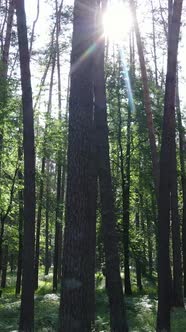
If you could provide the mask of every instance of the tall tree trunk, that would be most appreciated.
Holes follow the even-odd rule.
[[[22,271],[23,251],[23,207],[23,189],[21,188],[18,193],[19,205],[19,245],[17,263],[17,270],[16,289],[16,295],[20,294],[21,286]],[[23,153],[22,149],[21,142],[19,142],[18,153],[18,157],[20,164],[21,164],[23,157]],[[22,171],[19,166],[18,175],[19,185],[22,185],[23,180],[23,176]]]
[[[180,228],[180,224],[178,208],[178,202],[177,169],[176,150],[176,146],[175,137],[174,138],[172,143],[171,150],[171,163],[170,167],[171,185],[171,208],[172,230],[172,236],[173,258],[173,276],[172,301],[172,306],[183,307],[184,305],[183,301],[182,286],[182,276],[181,251]],[[170,43],[170,39],[171,27],[173,23],[173,0],[169,0],[168,3],[168,51],[171,46]],[[175,103],[174,106],[174,122],[175,122],[174,126],[176,127],[175,112]],[[173,89],[176,89],[176,83]],[[174,136],[175,136],[175,127],[174,129]],[[176,72],[177,74],[177,69]]]
[[[102,221],[103,227],[103,238],[105,254],[106,268],[106,280],[110,306],[110,324],[112,332],[121,332],[128,331],[125,309],[124,298],[120,273],[120,266],[117,246],[118,242],[116,230],[116,222],[114,212],[114,200],[112,186],[109,153],[108,130],[107,118],[106,97],[104,69],[104,56],[105,42],[103,37],[101,40],[102,32],[102,27],[97,23],[98,27],[98,31],[96,35],[99,41],[96,51],[94,73],[95,112],[95,131],[96,137],[97,159],[98,174],[100,191]],[[98,18],[97,22],[101,23],[101,13],[103,8],[98,8]]]
[[[41,173],[40,184],[38,202],[37,220],[36,235],[36,240],[35,259],[35,265],[34,269],[35,275],[35,290],[39,289],[38,288],[39,267],[39,263],[40,245],[40,236],[41,222],[42,214],[43,200],[44,184],[45,166],[45,162],[46,160],[44,155],[42,159]]]
[[[14,0],[9,0],[9,6],[8,10],[6,7],[6,13],[4,23],[3,25],[5,25],[7,12],[8,13],[6,30],[5,41],[3,46],[3,33],[4,27],[2,27],[1,35],[2,39],[2,65],[0,71],[0,106],[2,109],[5,107],[7,99],[7,76],[8,68],[9,52],[10,48],[11,36],[13,21],[14,9],[15,7]],[[0,139],[0,178],[2,175],[2,163],[1,165],[2,158],[3,142],[3,138],[4,124],[3,126],[4,120],[4,113],[3,111],[1,118]],[[4,226],[5,225],[1,225],[2,230]],[[6,6],[7,4],[8,2],[6,2]],[[1,252],[1,247],[0,250]]]
[[[35,289],[39,288],[38,287],[38,283],[39,265],[40,242],[40,234],[41,224],[42,212],[43,202],[44,182],[45,170],[47,147],[47,141],[48,123],[51,112],[52,102],[52,96],[54,76],[55,67],[56,59],[56,53],[53,49],[52,52],[53,52],[52,59],[52,65],[50,83],[49,90],[48,103],[46,117],[46,123],[44,132],[43,153],[42,161],[41,176],[40,182],[39,199],[38,205],[37,222],[36,239],[35,260]]]
[[[24,229],[23,269],[22,288],[21,307],[19,329],[21,331],[32,331],[34,327],[34,253],[35,231],[35,159],[34,136],[33,110],[32,97],[31,80],[29,62],[29,57],[27,33],[26,18],[24,4],[24,0],[15,0],[16,7],[19,49],[20,57],[21,80],[22,92],[23,114],[23,136],[24,158]]]
[[[135,261],[136,265],[136,272],[137,286],[140,292],[143,288],[142,283],[142,279],[141,262],[141,256],[139,252],[138,251],[137,256]],[[136,221],[135,219],[136,225],[136,230],[138,234],[139,231],[140,224],[139,221],[139,212],[137,212],[136,215]]]
[[[118,99],[118,121],[119,119],[118,127],[119,125],[118,132],[118,140],[120,155],[120,163],[121,177],[122,193],[122,197],[123,219],[123,234],[124,256],[124,275],[125,293],[128,295],[132,295],[130,278],[129,259],[129,195],[129,189],[130,185],[131,184],[126,182],[129,180],[130,181],[129,176],[130,178],[130,174],[128,175],[128,179],[126,178],[124,172],[124,158],[122,140],[122,123],[121,110],[120,91],[119,93],[121,81],[120,83],[120,78],[119,77],[117,97]],[[130,142],[128,142],[129,137],[128,136],[129,132],[128,131],[128,124],[127,127],[127,153],[126,151],[127,159],[127,163],[126,172],[128,171],[130,172],[130,155],[128,155],[128,153],[130,154]],[[119,76],[120,74],[120,69],[119,71]]]
[[[55,238],[54,257],[54,261],[53,280],[53,291],[57,291],[58,279],[58,274],[60,274],[61,266],[60,261],[61,263],[61,250],[60,250],[62,243],[62,226],[61,221],[62,223],[61,216],[62,218],[61,207],[61,169],[62,171],[61,165],[61,161],[60,159],[60,163],[58,159],[57,178],[57,189],[56,210],[56,214],[55,219],[56,217],[55,224]]]
[[[74,11],[74,23],[71,60],[71,78],[70,99],[69,122],[67,182],[66,213],[66,220],[64,236],[64,246],[62,268],[62,288],[60,308],[59,331],[68,332],[86,332],[91,331],[91,325],[93,317],[92,307],[94,287],[95,243],[96,209],[95,198],[96,179],[92,169],[93,153],[92,149],[93,119],[93,54],[87,52],[92,46],[93,42],[95,2],[91,0],[75,0]],[[86,58],[83,54],[87,54]]]
[[[152,240],[151,236],[152,232],[151,220],[150,219],[149,211],[148,210],[146,215],[147,217],[147,226],[148,242],[148,267],[149,277],[152,278],[153,268],[153,261],[152,252],[153,254]]]
[[[126,160],[126,173],[125,184],[124,191],[125,189],[124,196],[124,222],[125,220],[124,229],[124,248],[125,260],[124,264],[125,270],[125,290],[126,294],[130,295],[132,294],[130,277],[129,250],[129,246],[130,242],[129,235],[130,214],[130,164],[131,144],[131,113],[130,104],[129,102],[128,108],[127,129],[127,133]]]
[[[170,302],[171,292],[170,271],[169,248],[169,235],[170,213],[172,182],[172,171],[171,164],[173,160],[173,155],[175,152],[175,99],[176,79],[177,57],[180,26],[182,7],[182,0],[174,0],[173,11],[171,23],[169,31],[168,46],[168,55],[167,70],[166,83],[164,107],[164,115],[161,152],[160,161],[160,180],[159,203],[159,231],[158,229],[159,237],[158,260],[158,304],[157,327],[157,331],[170,331]]]
[[[152,114],[149,87],[146,67],[143,46],[136,14],[135,1],[133,0],[130,1],[131,9],[133,14],[134,26],[135,31],[138,50],[141,72],[143,88],[144,96],[144,103],[147,121],[147,125],[149,137],[150,146],[152,159],[152,166],[154,185],[157,201],[158,203],[159,187],[159,165],[157,149],[156,144],[155,133]]]
[[[60,142],[59,147],[57,158],[57,177],[56,204],[55,237],[54,260],[53,284],[53,291],[56,291],[58,283],[61,279],[61,262],[62,256],[61,258],[62,250],[62,218],[61,199],[61,195],[62,167],[62,142]],[[60,56],[59,42],[60,28],[60,22],[61,12],[58,8],[58,0],[55,0],[56,10],[56,44],[57,66],[58,88],[58,109],[59,115],[58,115],[60,126],[60,130],[62,123],[62,116],[61,111],[62,113],[61,96],[61,79]],[[62,136],[61,139],[62,141]]]
[[[49,199],[50,181],[49,166],[49,162],[47,159],[46,170],[46,208],[46,217],[45,234],[45,275],[48,275],[49,271],[49,236],[49,211],[50,203]]]

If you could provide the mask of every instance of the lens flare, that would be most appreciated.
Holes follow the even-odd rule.
[[[103,21],[104,31],[105,35],[110,41],[118,43],[122,43],[123,40],[125,40],[129,33],[131,29],[132,25],[132,15],[130,9],[128,5],[122,1],[117,1],[115,0],[109,4],[107,9],[103,17]]]

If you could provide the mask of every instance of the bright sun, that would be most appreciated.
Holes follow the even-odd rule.
[[[104,15],[103,18],[104,31],[105,35],[109,40],[113,42],[120,43],[126,38],[131,28],[132,24],[132,16],[128,5],[122,1],[116,0],[115,0],[109,4],[107,10]]]

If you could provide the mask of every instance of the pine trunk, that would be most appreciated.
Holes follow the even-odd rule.
[[[62,290],[61,297],[59,331],[68,332],[90,332],[94,313],[93,301],[94,287],[95,251],[96,211],[96,179],[92,165],[94,159],[93,152],[93,57],[91,53],[87,53],[87,50],[92,47],[93,41],[95,1],[90,0],[76,0],[74,7],[74,21],[71,61],[71,78],[70,97],[68,151],[66,213],[66,222],[64,234],[64,246],[62,268]],[[87,54],[86,59],[83,54]]]
[[[158,257],[158,304],[157,327],[157,332],[166,331],[170,331],[170,317],[171,295],[171,279],[170,270],[169,247],[169,235],[170,215],[171,201],[171,194],[176,194],[175,183],[173,177],[176,173],[172,175],[172,171],[176,172],[176,168],[175,165],[171,166],[175,159],[175,100],[176,80],[177,58],[178,47],[180,27],[182,7],[182,0],[175,0],[174,2],[172,16],[169,20],[168,57],[165,93],[164,106],[164,117],[163,122],[162,143],[160,161],[160,173],[159,208],[159,215],[158,236],[159,240]],[[174,208],[171,213],[174,214]],[[179,232],[178,228],[175,232]]]
[[[22,92],[23,114],[23,137],[24,159],[24,216],[23,263],[22,293],[21,302],[21,307],[19,329],[21,331],[32,331],[34,327],[34,253],[35,231],[35,157],[34,138],[33,115],[31,80],[29,62],[29,57],[27,33],[26,18],[24,4],[24,0],[15,0],[16,7],[19,49],[20,57],[21,79]]]

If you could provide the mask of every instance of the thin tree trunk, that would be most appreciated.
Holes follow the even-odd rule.
[[[8,0],[5,0],[5,4],[4,8],[5,7],[4,9],[5,13],[2,25],[1,26],[1,30],[0,35],[2,36],[4,35],[4,31],[7,19],[8,11]],[[3,53],[3,37],[1,40],[1,53]]]
[[[17,270],[16,289],[16,295],[20,294],[21,286],[22,271],[23,251],[23,211],[23,189],[21,188],[18,193],[19,203],[19,246],[18,253]],[[23,157],[23,153],[21,145],[20,147],[21,142],[19,142],[18,153],[18,157],[20,164],[21,162]],[[23,176],[22,171],[19,167],[18,175],[19,185],[22,185],[23,180]]]
[[[146,67],[144,55],[143,45],[142,42],[138,23],[137,18],[135,4],[134,0],[130,0],[131,9],[133,14],[134,26],[135,31],[138,50],[140,64],[142,80],[143,87],[144,93],[144,103],[147,121],[147,125],[149,137],[152,161],[152,166],[154,185],[157,201],[158,203],[159,187],[159,165],[157,149],[156,144],[155,133],[152,114],[149,87]]]
[[[158,304],[157,327],[157,332],[166,331],[170,331],[170,317],[171,291],[170,270],[169,247],[169,235],[170,213],[170,206],[171,200],[170,196],[172,188],[171,164],[173,160],[173,155],[175,152],[175,101],[176,77],[177,57],[180,26],[182,7],[182,0],[175,0],[174,3],[172,18],[169,31],[168,48],[168,57],[167,68],[166,85],[164,107],[164,115],[161,152],[160,161],[160,180],[159,203],[159,237],[158,260]]]
[[[61,204],[61,163],[59,164],[58,162],[57,179],[57,194],[56,211],[55,234],[55,238],[54,257],[54,261],[53,280],[53,291],[55,292],[57,291],[58,281],[58,273],[62,274],[59,271],[59,263],[61,260],[60,253],[61,255],[61,250],[60,250],[62,238],[62,231],[61,218],[62,216],[60,202]]]
[[[136,272],[137,286],[140,292],[141,290],[142,292],[143,287],[142,286],[142,281],[141,264],[141,256],[139,252],[138,255],[136,259]],[[138,234],[139,231],[139,225],[140,227],[139,218],[139,212],[137,212],[136,215],[136,221],[135,219],[136,225],[136,230]]]
[[[22,288],[21,307],[19,327],[19,331],[32,331],[34,327],[34,253],[35,231],[35,156],[34,139],[33,110],[32,97],[31,80],[29,62],[29,56],[27,32],[26,19],[24,4],[24,0],[15,0],[16,7],[19,49],[20,57],[21,78],[22,92],[23,114],[23,136],[24,158],[24,231],[23,269]]]
[[[38,288],[39,267],[39,262],[40,244],[40,236],[41,222],[42,214],[43,200],[44,184],[45,166],[45,160],[46,162],[45,155],[42,159],[41,175],[40,182],[39,194],[38,201],[37,221],[36,234],[36,240],[35,259],[35,290],[39,289]]]
[[[124,170],[124,158],[122,142],[122,123],[121,110],[120,91],[119,93],[120,85],[120,79],[119,77],[117,97],[118,99],[118,117],[119,121],[118,136],[118,140],[120,155],[120,161],[121,179],[122,191],[123,223],[123,234],[124,256],[124,276],[125,292],[128,296],[132,294],[130,278],[129,259],[129,195],[130,179],[125,177]],[[130,144],[128,141],[129,137],[128,136],[129,133],[128,128],[128,124],[127,127],[127,161],[126,174],[128,170],[130,172],[130,154]],[[125,183],[128,181],[129,179],[129,183]],[[130,177],[130,173],[129,175],[128,177]],[[120,71],[119,74],[120,76]]]
[[[45,235],[45,275],[48,275],[49,271],[49,209],[50,205],[49,198],[50,183],[49,178],[50,178],[49,169],[49,162],[47,159],[46,170],[46,218]]]
[[[15,0],[10,0],[9,3],[8,16],[7,21],[7,25],[6,32],[5,41],[3,49],[2,59],[3,69],[2,76],[6,81],[8,68],[9,53],[11,37],[12,27],[13,23],[13,19],[15,4]]]
[[[125,189],[124,196],[124,219],[125,223],[124,228],[124,242],[125,262],[125,290],[126,294],[130,295],[132,294],[130,277],[129,250],[129,246],[130,242],[129,235],[130,214],[130,165],[131,145],[131,113],[130,104],[129,102],[128,108],[127,129],[127,142],[126,151],[126,175],[125,184],[124,191]]]
[[[52,66],[51,73],[48,102],[46,117],[46,123],[44,132],[43,153],[42,161],[41,176],[40,186],[39,197],[38,208],[37,221],[36,240],[35,261],[35,289],[39,288],[38,287],[38,283],[39,265],[40,242],[40,238],[41,220],[42,214],[43,200],[44,184],[45,168],[47,148],[46,146],[47,142],[48,121],[51,113],[52,101],[52,96],[54,76],[55,65],[56,59],[55,60],[56,55],[56,51],[52,50],[53,54]]]
[[[32,50],[33,44],[34,36],[36,24],[39,18],[40,8],[40,0],[37,0],[37,10],[36,17],[33,23],[31,35],[30,44],[30,50],[29,48],[30,58],[32,54]]]
[[[9,7],[7,10],[8,14],[7,21],[7,25],[5,39],[4,45],[2,44],[2,68],[0,71],[0,104],[2,109],[5,107],[7,99],[7,79],[8,65],[9,55],[11,36],[13,22],[14,8],[15,7],[14,0],[10,0],[9,3]],[[4,113],[2,113],[1,121],[0,136],[0,177],[1,175],[1,162],[2,158],[3,142],[3,138],[4,124],[3,126],[4,120]],[[3,44],[3,30],[2,32],[2,42]],[[6,19],[5,18],[5,20],[4,25],[6,21]],[[7,6],[7,1],[6,4]],[[6,14],[5,17],[6,18]]]
[[[53,283],[53,291],[57,290],[58,283],[61,279],[61,268],[62,240],[62,221],[61,198],[61,191],[62,169],[62,156],[61,158],[62,150],[62,142],[59,143],[61,143],[58,151],[57,170],[57,188],[56,192],[57,194],[56,201],[56,205],[55,236],[54,259]],[[61,96],[61,79],[60,56],[59,42],[60,26],[60,21],[61,11],[59,11],[58,6],[58,0],[55,0],[56,10],[56,44],[57,66],[58,88],[58,107],[59,113],[58,117],[59,119],[60,127],[61,129],[62,122],[62,118],[61,111],[62,113]],[[61,139],[62,141],[62,136]]]
[[[149,277],[152,278],[153,268],[153,261],[152,254],[153,250],[152,245],[152,240],[151,236],[152,232],[151,222],[148,210],[147,213],[147,226],[148,242],[148,267]]]

